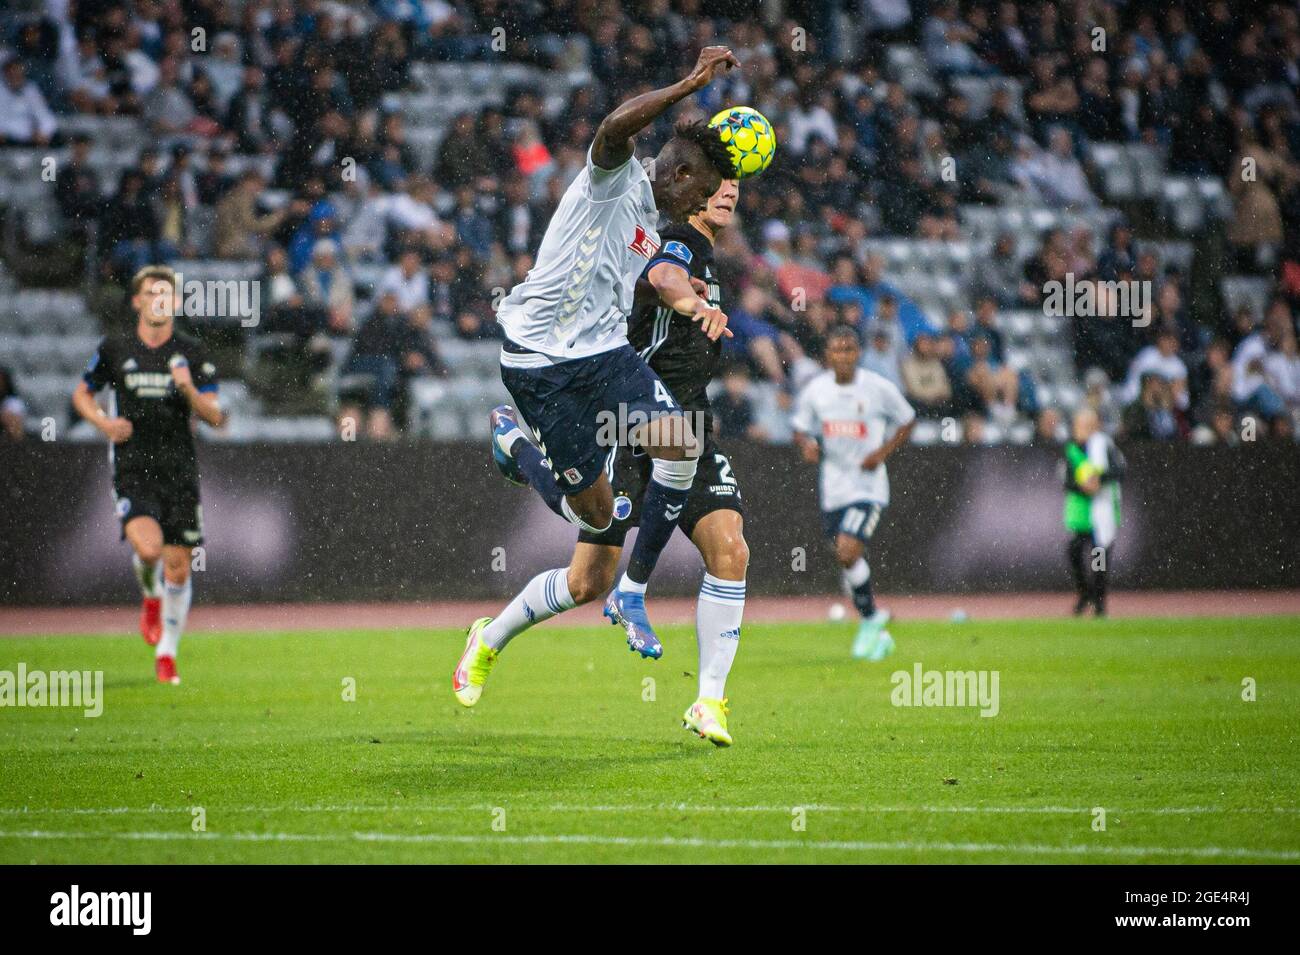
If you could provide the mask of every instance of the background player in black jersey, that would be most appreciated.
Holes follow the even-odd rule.
[[[193,548],[202,543],[202,516],[191,422],[192,413],[215,428],[225,418],[218,405],[216,371],[200,341],[175,331],[173,318],[181,301],[172,269],[149,265],[132,278],[132,304],[138,322],[132,332],[110,334],[101,341],[72,397],[75,409],[109,438],[115,508],[122,525],[122,534],[134,551],[133,560],[143,596],[141,632],[146,642],[154,646],[158,681],[179,684],[175,659],[193,593],[190,573]],[[108,414],[97,403],[96,392],[110,388]]]
[[[717,368],[722,341],[712,340],[691,317],[661,306],[652,289],[640,289],[628,330],[629,341],[663,381],[688,416],[694,433],[706,435],[691,491],[677,525],[699,549],[706,570],[697,605],[697,639],[699,651],[699,696],[683,717],[685,727],[718,745],[731,745],[724,702],[725,682],[737,652],[745,598],[745,581],[749,552],[743,534],[743,514],[740,491],[727,456],[713,443],[711,413],[706,390]],[[557,586],[553,576],[564,574],[575,606],[603,597],[613,584],[627,530],[638,526],[641,504],[651,475],[652,459],[641,451],[621,446],[608,459],[605,466],[615,495],[613,524],[603,532],[581,531],[571,566],[536,577],[496,619],[506,623],[507,642],[529,627],[566,609],[551,598]],[[687,270],[697,291],[714,309],[720,306],[720,290],[712,263],[715,234],[733,221],[739,193],[738,181],[725,179],[703,212],[660,230],[661,248],[645,269],[667,262]]]

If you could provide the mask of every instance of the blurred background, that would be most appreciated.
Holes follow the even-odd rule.
[[[73,420],[68,398],[100,335],[132,323],[124,283],[144,263],[169,262],[190,282],[242,282],[258,296],[257,321],[201,309],[183,321],[217,352],[229,425],[200,431],[207,523],[227,562],[213,572],[214,595],[224,599],[505,593],[511,584],[468,567],[462,579],[420,563],[428,549],[484,564],[496,488],[482,447],[487,411],[503,399],[493,306],[528,270],[545,225],[605,113],[625,97],[678,79],[705,43],[729,43],[745,67],[688,101],[640,138],[638,154],[651,155],[677,116],[749,103],[775,122],[780,147],[769,171],[742,184],[737,224],[717,241],[723,301],[737,331],[713,388],[717,425],[749,496],[758,590],[790,587],[790,549],[804,545],[824,590],[834,590],[834,568],[817,546],[813,474],[788,451],[790,398],[818,369],[824,331],[838,320],[860,329],[864,365],[898,383],[922,415],[912,442],[892,465],[896,504],[878,542],[893,587],[1013,590],[1064,584],[1056,458],[1073,410],[1092,406],[1135,464],[1116,582],[1134,587],[1295,586],[1300,274],[1300,17],[1295,3],[826,0],[805,2],[389,0],[10,0],[0,14],[0,457],[8,474],[0,527],[7,600],[109,600],[122,575],[99,551],[116,551],[101,436]],[[1054,307],[1045,291],[1054,282],[1095,293],[1092,315]],[[35,547],[57,576],[71,558],[80,571],[53,588],[21,569]],[[1144,294],[1127,305],[1113,291],[1132,281]],[[544,521],[511,545],[540,539]]]

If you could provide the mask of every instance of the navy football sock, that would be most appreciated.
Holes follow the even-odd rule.
[[[626,572],[628,578],[639,584],[647,583],[654,569],[660,554],[673,534],[690,493],[690,488],[676,489],[662,484],[653,478],[648,484],[642,507],[639,527],[632,554]]]
[[[540,450],[524,436],[515,441],[510,453],[518,464],[530,486],[539,493],[546,505],[556,514],[567,519],[562,509],[563,494],[558,485]]]
[[[863,618],[871,617],[875,612],[875,606],[871,582],[869,578],[865,583],[852,589],[852,596],[855,607]]]
[[[864,557],[860,557],[854,564],[844,569],[844,578],[849,587],[855,607],[863,618],[869,617],[874,614],[875,609],[870,570],[869,566]]]

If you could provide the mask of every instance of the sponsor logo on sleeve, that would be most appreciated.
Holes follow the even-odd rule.
[[[678,259],[684,263],[689,264],[693,259],[693,254],[687,245],[680,241],[673,240],[666,243],[663,247],[663,253]]]

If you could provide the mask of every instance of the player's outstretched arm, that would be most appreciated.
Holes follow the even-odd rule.
[[[796,430],[793,435],[794,441],[799,450],[804,461],[810,464],[817,464],[820,458],[820,447],[817,441],[808,435]]]
[[[720,309],[710,306],[699,294],[696,280],[690,277],[683,268],[670,262],[659,262],[646,271],[646,278],[657,293],[660,301],[669,308],[702,323],[702,328],[710,340],[715,341],[721,336],[733,337],[733,333],[727,328],[727,316]]]
[[[73,407],[81,417],[88,421],[104,434],[110,441],[116,444],[127,441],[131,437],[133,429],[131,422],[125,418],[108,416],[96,401],[94,393],[83,380],[77,386],[72,397]]]
[[[719,70],[739,66],[739,62],[729,48],[722,46],[710,46],[702,50],[692,71],[681,80],[667,87],[639,95],[621,104],[603,119],[597,130],[592,148],[592,157],[595,164],[604,169],[615,169],[627,161],[633,154],[632,138],[674,104],[709,84]]]
[[[878,449],[866,457],[862,463],[862,469],[867,470],[873,470],[883,464],[895,450],[908,440],[915,426],[915,418],[897,428],[892,436]]]

